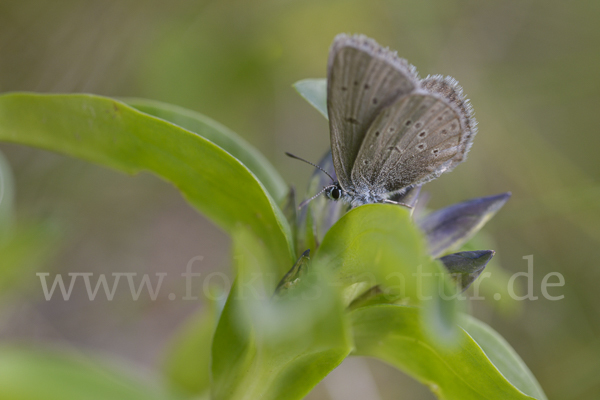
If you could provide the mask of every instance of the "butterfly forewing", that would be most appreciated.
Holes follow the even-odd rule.
[[[328,65],[328,79],[327,100],[333,160],[339,182],[345,190],[353,187],[351,178],[353,167],[366,134],[380,112],[398,99],[412,92],[419,84],[412,67],[393,53],[379,46],[376,42],[363,36],[338,35],[332,45]]]

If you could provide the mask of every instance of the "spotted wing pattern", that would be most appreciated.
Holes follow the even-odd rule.
[[[330,127],[331,143],[334,166],[341,186],[346,190],[351,189],[353,185],[351,178],[354,165],[367,131],[381,112],[402,97],[413,92],[418,86],[418,79],[414,68],[394,53],[381,47],[374,41],[361,35],[350,36],[346,35],[337,35],[331,48],[328,63],[328,71],[327,104]]]
[[[434,76],[421,81],[421,88],[408,95],[398,99],[379,113],[369,128],[358,155],[351,176],[354,185],[364,190],[381,195],[397,192],[407,187],[427,182],[450,170],[465,159],[475,133],[475,124],[470,106],[463,97],[460,88],[453,79]]]
[[[421,81],[421,87],[426,90],[435,95],[441,96],[448,104],[454,108],[458,115],[461,122],[461,130],[460,142],[462,151],[457,156],[454,161],[455,165],[465,160],[467,154],[471,147],[473,138],[477,132],[477,122],[474,116],[472,106],[464,94],[462,88],[454,78],[450,77],[444,77],[440,75],[434,75],[428,77]]]

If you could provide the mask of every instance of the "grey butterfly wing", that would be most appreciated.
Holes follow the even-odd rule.
[[[465,159],[475,133],[475,122],[469,105],[462,95],[461,89],[452,78],[431,77],[422,81],[420,89],[396,101],[381,111],[369,128],[358,155],[351,176],[354,183],[380,195],[397,192],[407,187],[427,182],[452,169]]]
[[[413,91],[419,83],[413,67],[394,53],[381,47],[374,40],[361,36],[337,35],[329,53],[327,84],[327,104],[330,128],[330,136],[333,160],[338,179],[343,189],[352,187],[351,174],[357,156],[368,129],[381,111],[399,98]]]
[[[421,81],[421,87],[433,94],[442,97],[450,106],[454,108],[458,115],[461,123],[461,132],[460,141],[462,150],[455,160],[454,166],[466,159],[466,156],[471,147],[473,138],[477,132],[477,124],[471,104],[463,92],[462,88],[454,78],[448,76],[434,75],[426,78]]]

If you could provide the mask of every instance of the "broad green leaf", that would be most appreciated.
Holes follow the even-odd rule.
[[[238,274],[215,333],[212,351],[212,400],[262,399],[267,400],[301,399],[349,354],[351,347],[346,314],[333,286],[325,284],[321,276],[317,279],[314,268],[304,275],[300,283],[290,287],[287,293],[279,292],[277,297],[272,298],[277,282],[269,273],[271,260],[265,247],[244,230],[234,236],[234,244]]]
[[[210,387],[210,355],[213,335],[216,325],[216,308],[209,304],[198,314],[191,317],[174,337],[169,348],[169,352],[164,365],[164,372],[170,386],[175,391],[190,396],[197,396],[207,393]]]
[[[12,174],[8,162],[0,151],[0,242],[6,236],[12,222],[13,216],[13,200],[14,192]]]
[[[327,105],[327,86],[326,79],[306,79],[297,82],[293,85],[299,94],[304,98],[326,118],[328,118]]]
[[[100,96],[86,95],[48,95],[15,93],[0,96],[0,140],[34,146],[63,153],[132,174],[144,171],[150,171],[175,185],[191,204],[222,228],[230,232],[240,223],[249,226],[275,256],[281,272],[285,272],[294,262],[292,241],[289,227],[277,205],[254,174],[238,160],[209,140],[166,121],[141,112],[121,102]]]
[[[543,400],[547,399],[541,387],[529,369],[510,345],[495,331],[489,326],[471,316],[464,315],[460,325],[477,343],[482,349],[493,364],[502,374],[507,379],[516,387],[523,392],[537,399]]]
[[[377,285],[381,286],[390,303],[401,299],[412,304],[423,304],[426,310],[426,321],[428,332],[451,341],[455,332],[455,323],[457,304],[455,297],[456,287],[450,283],[443,266],[429,256],[424,237],[411,220],[409,210],[400,206],[384,204],[368,204],[349,211],[328,231],[316,253],[313,261],[333,274],[337,282],[341,282],[346,290],[348,304],[364,291]],[[443,300],[440,294],[448,296],[449,300]],[[353,290],[358,286],[359,290]]]
[[[149,381],[140,379],[130,372],[136,370],[131,367],[127,369],[123,366],[112,366],[84,355],[63,351],[35,350],[3,346],[0,350],[0,398],[4,400],[154,400],[174,398],[168,396]]]
[[[405,208],[393,205],[381,204],[368,204],[354,209],[345,214],[329,230],[325,236],[315,256],[318,261],[333,272],[339,280],[347,284],[357,283],[363,273],[365,277],[380,280],[376,283],[392,278],[388,275],[400,272],[407,281],[421,264],[428,259],[424,242],[422,236],[411,221],[409,213]],[[405,285],[411,287],[415,285]]]
[[[288,189],[283,179],[278,172],[260,152],[238,135],[223,125],[199,113],[180,107],[157,101],[133,98],[127,98],[122,101],[143,112],[168,121],[195,133],[219,146],[241,162],[258,178],[275,200],[280,201],[286,194]]]
[[[439,399],[450,400],[530,400],[534,398],[525,394],[510,382],[493,362],[504,357],[503,364],[515,363],[515,355],[496,346],[497,358],[489,358],[472,336],[460,328],[458,343],[453,347],[449,348],[429,339],[422,330],[419,321],[420,309],[415,307],[392,305],[377,305],[353,310],[350,315],[353,328],[355,344],[355,355],[374,357],[390,364],[405,372],[429,387]],[[541,395],[538,400],[546,398]]]

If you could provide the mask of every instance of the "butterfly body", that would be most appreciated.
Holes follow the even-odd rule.
[[[374,190],[371,190],[367,187],[362,187],[358,188],[350,187],[343,189],[339,182],[334,182],[331,186],[326,189],[325,193],[328,198],[335,201],[341,200],[351,204],[353,207],[365,204],[384,202],[391,195],[386,193],[378,193]]]
[[[428,181],[451,169],[464,160],[476,131],[471,108],[456,81],[450,77],[433,76],[422,80],[418,78],[415,68],[392,52],[380,46],[373,40],[360,35],[338,35],[331,48],[328,63],[327,99],[332,154],[337,180],[324,191],[330,199],[344,201],[354,206],[370,203],[388,202],[391,196]]]

